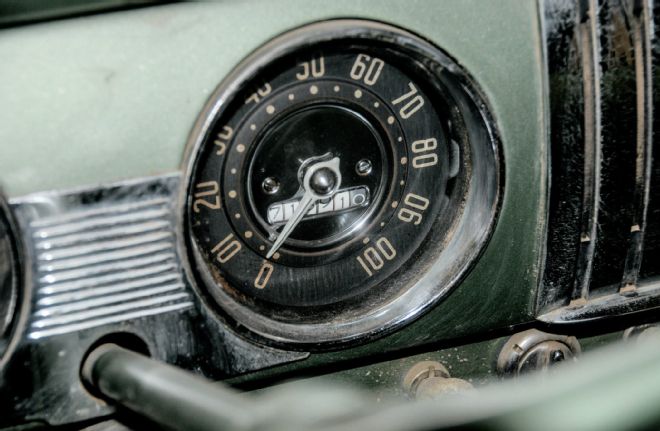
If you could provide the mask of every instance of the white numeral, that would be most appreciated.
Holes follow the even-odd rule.
[[[414,225],[419,225],[422,220],[422,212],[428,208],[429,204],[429,200],[421,196],[411,193],[409,193],[404,200],[404,207],[399,211],[398,216],[399,219],[407,223],[413,222]],[[405,208],[409,207],[414,209]]]
[[[273,265],[266,261],[265,260],[254,282],[254,287],[259,289],[263,289],[267,285],[270,278],[274,269]]]
[[[413,157],[412,164],[414,168],[423,168],[436,165],[438,161],[437,153],[433,152],[437,147],[437,140],[433,138],[432,138],[415,141],[411,144],[412,152],[419,155]]]
[[[418,90],[417,89],[412,82],[409,82],[410,91],[404,94],[398,98],[392,101],[392,105],[397,105],[402,103],[406,103],[399,109],[399,114],[401,118],[406,119],[410,117],[420,109],[424,106],[424,100],[421,96],[417,94]]]
[[[317,58],[314,58],[310,61],[301,63],[302,71],[296,74],[296,78],[301,81],[308,79],[311,74],[311,77],[316,78],[322,77],[325,73],[324,62],[324,58],[321,56]]]
[[[200,205],[215,210],[220,209],[219,184],[215,181],[209,181],[207,182],[196,184],[195,188],[196,192],[194,194],[195,201],[193,203],[193,210],[196,214],[200,212]],[[213,198],[209,200],[206,199],[211,196],[213,196]]]
[[[241,250],[241,244],[234,238],[233,234],[230,233],[219,243],[212,249],[212,255],[217,253],[216,258],[220,263],[225,263],[228,261]]]
[[[381,237],[376,242],[376,247],[367,247],[361,256],[356,257],[358,262],[367,273],[369,277],[372,276],[374,271],[380,270],[384,265],[386,261],[391,261],[396,255],[396,251],[387,238]]]
[[[218,155],[224,155],[228,142],[233,135],[233,129],[228,126],[224,126],[221,132],[218,133],[216,139],[214,140],[214,144],[219,147],[216,153]]]
[[[253,93],[245,100],[245,104],[247,104],[251,102],[258,103],[259,103],[261,99],[271,93],[272,89],[269,83],[265,83],[263,87],[259,89],[254,93]]]
[[[358,54],[350,72],[350,77],[355,80],[363,80],[364,83],[370,86],[374,85],[377,81],[383,68],[385,63],[380,58],[372,58],[365,54]]]

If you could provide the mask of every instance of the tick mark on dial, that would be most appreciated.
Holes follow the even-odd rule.
[[[402,165],[406,165],[408,160],[407,157],[402,157],[400,161],[400,162]]]
[[[316,95],[318,92],[318,87],[316,85],[312,85],[309,90],[312,95]]]
[[[253,235],[252,231],[248,231],[250,230],[246,231],[244,235],[245,235],[245,238],[250,239]]]
[[[256,130],[256,126],[255,124],[251,124],[250,127],[251,130],[254,131]]]
[[[393,201],[391,205],[393,207],[391,208],[396,208],[398,206],[398,202],[397,201]]]
[[[233,199],[234,198],[236,198],[237,194],[238,193],[234,190],[232,190],[228,192],[228,196]]]
[[[340,87],[337,85],[336,84],[333,88],[334,92],[338,92],[340,91]]]
[[[389,116],[387,119],[387,123],[391,125],[394,124],[395,120],[393,116]]]
[[[296,96],[292,93],[288,95],[288,100],[293,101],[295,97]]]
[[[373,106],[375,107],[373,108],[378,108],[380,106],[379,102],[374,102]]]
[[[358,89],[359,90],[355,90],[354,95],[354,97],[359,99],[360,98],[362,97],[362,91]]]
[[[238,144],[236,148],[237,152],[242,153],[245,151],[245,145],[241,144]]]
[[[242,216],[238,213],[236,213],[235,216],[236,219],[240,219],[241,217]]]
[[[269,105],[266,107],[266,111],[267,113],[272,115],[275,111],[275,107],[273,105]]]

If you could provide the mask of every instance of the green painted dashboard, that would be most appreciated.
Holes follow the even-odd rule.
[[[215,87],[240,60],[273,36],[306,23],[337,17],[357,17],[383,21],[409,29],[445,49],[476,78],[491,105],[504,148],[505,188],[500,218],[492,240],[475,269],[456,294],[411,329],[395,336],[405,344],[459,337],[488,328],[502,327],[531,320],[539,274],[546,196],[547,143],[539,9],[534,1],[506,1],[487,7],[480,2],[459,0],[398,2],[348,1],[319,2],[299,1],[233,1],[168,5],[51,22],[4,30],[0,39],[0,56],[5,59],[0,72],[1,101],[0,134],[3,150],[0,167],[4,189],[12,197],[39,191],[72,188],[178,171],[189,133],[203,105]]]
[[[48,192],[67,193],[152,177],[185,175],[184,156],[200,113],[216,89],[241,61],[276,36],[310,23],[339,18],[369,19],[403,28],[443,50],[474,79],[494,121],[494,131],[501,145],[501,198],[496,223],[489,241],[467,275],[452,293],[422,316],[389,335],[350,347],[283,358],[261,369],[249,368],[207,374],[247,388],[267,385],[270,380],[346,370],[338,379],[387,390],[398,385],[401,373],[421,359],[453,364],[455,373],[480,385],[491,378],[492,364],[509,334],[539,325],[537,307],[546,256],[550,177],[550,95],[544,21],[544,2],[513,0],[486,2],[479,0],[341,0],[327,1],[281,0],[275,1],[227,0],[214,2],[179,2],[7,27],[0,30],[0,184],[13,206],[32,205]],[[181,354],[172,362],[199,371],[196,360]],[[600,344],[602,340],[586,339],[585,346]],[[380,382],[374,375],[386,375]]]

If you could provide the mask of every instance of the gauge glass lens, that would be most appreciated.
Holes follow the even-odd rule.
[[[257,53],[237,69],[238,82],[224,83],[211,101],[204,128],[193,135],[194,150],[189,169],[187,227],[202,286],[227,314],[266,338],[297,342],[297,326],[325,328],[317,331],[331,333],[333,326],[355,323],[404,294],[421,275],[409,269],[416,265],[427,266],[439,255],[461,217],[470,177],[470,136],[456,96],[462,86],[447,85],[438,75],[442,69],[433,57],[440,51],[404,32],[405,36],[424,47],[414,50],[393,42],[401,31],[378,24],[359,24],[369,29],[361,36],[327,25],[328,33],[304,29],[270,44],[281,48],[274,55],[272,45]],[[352,338],[369,330],[350,329],[319,337],[318,341]],[[312,39],[298,37],[300,32],[313,31]],[[383,330],[374,320],[370,331]]]

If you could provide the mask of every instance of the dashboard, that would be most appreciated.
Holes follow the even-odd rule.
[[[85,364],[109,343],[241,390],[264,389],[291,378],[351,383],[385,397],[424,398],[465,391],[581,359],[583,352],[654,330],[660,298],[660,196],[654,109],[657,98],[657,8],[651,1],[465,1],[332,1],[279,0],[152,4],[108,3],[119,10],[79,10],[48,17],[0,21],[0,105],[0,179],[4,192],[0,211],[0,429],[26,425],[83,427],[122,413],[122,408],[95,391]]]

